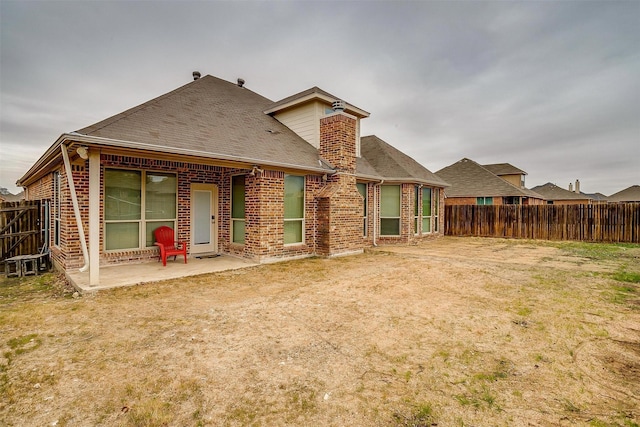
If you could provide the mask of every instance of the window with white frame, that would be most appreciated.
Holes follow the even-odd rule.
[[[400,236],[401,202],[401,189],[400,185],[381,185],[380,190],[380,236]]]
[[[231,188],[231,227],[232,243],[245,244],[245,175],[237,175],[232,177]]]
[[[359,192],[363,198],[363,204],[364,208],[363,215],[363,236],[366,237],[367,235],[367,184],[363,183],[357,183],[357,187]]]
[[[168,226],[175,230],[177,218],[177,176],[171,173],[116,169],[105,169],[104,176],[104,242],[106,250],[119,250],[152,247],[155,241],[153,231],[160,226]]]
[[[53,214],[54,224],[53,245],[60,246],[61,236],[61,206],[62,202],[61,187],[61,174],[57,171],[53,173],[53,193],[52,197],[53,201]]]
[[[477,197],[477,205],[493,205],[493,197]]]
[[[439,230],[439,209],[440,193],[440,189],[433,189],[433,200],[432,204],[433,208],[432,210],[433,214],[433,228],[434,232],[438,232]]]
[[[289,175],[285,175],[284,182],[284,245],[304,243],[304,203],[305,191],[304,193],[305,180],[304,176]]]
[[[428,187],[422,187],[422,234],[431,233],[432,228],[431,226],[432,214],[432,189]]]
[[[420,190],[420,186],[416,185],[414,191],[414,234],[419,234],[420,211],[419,200]]]

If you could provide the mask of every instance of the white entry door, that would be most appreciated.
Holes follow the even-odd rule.
[[[217,216],[218,206],[218,191],[217,186],[210,184],[191,184],[191,254],[194,254],[218,251],[217,242],[217,228],[218,220]]]

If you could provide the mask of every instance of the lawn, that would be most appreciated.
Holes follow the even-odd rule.
[[[543,242],[470,238],[444,238],[419,244],[380,247],[359,255],[332,259],[312,258],[76,296],[56,275],[1,280],[0,287],[0,426],[527,426],[532,425],[639,426],[640,411],[640,246]]]

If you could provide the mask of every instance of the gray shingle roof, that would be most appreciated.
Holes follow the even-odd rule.
[[[609,202],[640,202],[640,185],[633,185],[629,187],[611,195],[608,199]]]
[[[275,105],[272,101],[244,87],[207,75],[147,102],[72,133],[63,134],[31,168],[20,180],[21,185],[27,185],[45,171],[44,167],[60,155],[59,146],[68,140],[92,144],[183,155],[280,167],[323,173],[332,171],[331,166],[320,157],[318,150],[276,119],[265,113],[269,107]],[[356,160],[357,175],[363,179],[380,179],[430,184],[435,186],[446,187],[447,183],[411,158],[375,136],[362,138],[362,157]],[[318,93],[334,97],[316,87],[302,93]],[[297,94],[284,100],[300,99],[301,93]],[[359,108],[357,114],[369,114]]]
[[[582,193],[576,193],[565,189],[560,187],[555,184],[549,182],[543,185],[537,186],[532,188],[532,190],[544,196],[545,199],[550,200],[581,200],[592,199],[589,195]]]
[[[543,199],[541,195],[533,191],[516,187],[493,173],[486,168],[474,161],[467,158],[464,158],[459,161],[436,172],[441,177],[451,184],[451,187],[446,190],[447,197],[509,197],[513,196],[528,197]]]
[[[160,147],[186,149],[212,154],[273,163],[304,168],[320,168],[319,157],[317,150],[277,120],[262,111],[274,102],[238,85],[208,75],[138,106],[77,131],[81,134],[118,140],[138,142]]]
[[[371,136],[361,137],[361,152],[362,158],[357,161],[357,173],[362,176],[375,177],[388,180],[399,181],[423,183],[440,187],[445,187],[449,185],[448,183],[430,171],[410,157],[395,148],[376,136]]]
[[[508,163],[499,163],[497,164],[493,164],[481,165],[486,169],[498,176],[505,175],[527,175],[526,172]]]

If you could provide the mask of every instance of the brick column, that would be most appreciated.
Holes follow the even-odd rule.
[[[269,170],[265,170],[257,175],[248,177],[245,182],[246,187],[245,205],[246,221],[245,225],[247,238],[245,242],[245,254],[251,258],[260,259],[265,259],[281,256],[283,248],[284,220],[283,206],[284,202],[284,172]]]
[[[333,165],[337,173],[328,177],[326,185],[317,193],[318,205],[318,238],[317,251],[319,255],[330,256],[360,251],[363,247],[362,231],[363,209],[363,200],[357,189],[355,176],[356,166],[356,118],[345,113],[336,113],[320,120],[320,155],[327,161]]]

